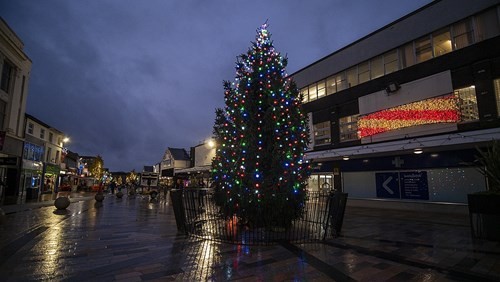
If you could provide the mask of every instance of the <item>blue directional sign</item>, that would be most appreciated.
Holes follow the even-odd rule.
[[[386,173],[375,173],[376,179],[376,193],[378,198],[393,198],[398,199],[400,198],[399,179],[399,173],[395,172],[390,172]]]
[[[427,173],[426,171],[417,171],[413,172],[400,172],[401,186],[401,191],[402,191],[401,195],[403,199],[426,200],[430,199],[429,198],[428,186]]]

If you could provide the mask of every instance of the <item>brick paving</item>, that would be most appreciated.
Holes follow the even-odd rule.
[[[118,198],[108,194],[102,203],[95,202],[92,194],[72,195],[72,203],[65,211],[56,210],[51,201],[39,202],[24,205],[0,207],[7,213],[0,227],[0,281],[287,281],[500,281],[500,242],[471,239],[467,215],[457,215],[347,207],[341,237],[316,243],[296,244],[283,242],[272,246],[255,246],[235,245],[188,237],[177,232],[172,206],[168,197],[152,202],[144,196]]]

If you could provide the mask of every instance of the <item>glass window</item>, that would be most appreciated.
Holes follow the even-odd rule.
[[[323,80],[317,83],[317,90],[318,98],[320,98],[326,95],[326,82],[327,81]]]
[[[358,129],[357,122],[359,115],[353,115],[351,116],[343,117],[339,119],[340,143],[341,142],[349,141],[353,140],[357,140],[358,139],[358,135],[357,133]]]
[[[351,68],[348,70],[346,72],[348,87],[353,87],[357,85],[358,84],[357,67],[356,65],[355,67]]]
[[[345,72],[342,72],[336,75],[336,79],[337,91],[339,91],[343,90],[347,88],[347,83],[346,76]]]
[[[358,79],[360,84],[370,80],[370,68],[369,61],[368,61],[358,65]]]
[[[321,122],[313,125],[314,129],[313,127],[314,133],[314,144],[317,145],[330,144],[331,142],[331,128],[330,121],[325,121],[327,122]]]
[[[309,101],[311,101],[317,99],[317,95],[316,84],[313,84],[309,86]]]
[[[52,144],[53,140],[53,133],[49,132],[49,142],[51,142]]]
[[[396,71],[399,70],[398,54],[398,50],[396,49],[383,54],[384,70],[384,72],[386,75]]]
[[[370,78],[373,79],[380,77],[384,75],[384,71],[383,56],[379,56],[374,58],[370,61],[370,65],[371,73]]]
[[[303,100],[301,100],[305,103],[309,101],[308,94],[308,88],[304,88],[302,89],[301,89],[300,93],[301,93]]]
[[[45,129],[40,129],[40,138],[43,139],[44,139],[45,135]]]
[[[491,38],[500,34],[500,27],[497,12],[497,7],[493,7],[495,8],[490,9],[483,13],[475,17],[476,29],[475,27],[476,33],[476,37],[477,41],[485,40]]]
[[[451,36],[448,28],[447,28],[445,29],[444,29],[434,33],[432,37],[433,41],[433,47],[434,57],[437,57],[443,55],[452,51],[451,38]]]
[[[34,128],[34,124],[33,123],[29,123],[28,126],[28,133],[33,135]]]
[[[55,163],[60,163],[59,157],[60,153],[61,152],[57,150],[56,152]]]
[[[419,39],[415,41],[415,52],[416,62],[418,63],[426,61],[432,58],[432,50],[431,41],[429,36],[425,36],[425,37]]]
[[[471,19],[470,18],[455,24],[452,27],[454,50],[455,50],[466,47],[470,45],[474,42],[472,23]]]
[[[51,148],[47,148],[47,151],[46,162],[51,162],[51,153],[52,149]]]
[[[478,120],[479,118],[476,95],[475,90],[475,86],[468,87],[454,90],[455,95],[459,98],[460,113],[461,117],[461,122],[469,122]]]
[[[412,42],[402,47],[401,57],[402,65],[403,68],[409,67],[415,64],[415,57],[414,46],[413,42]]]
[[[0,88],[1,89],[7,93],[9,93],[13,75],[14,71],[14,66],[7,61],[5,60],[4,59],[3,63],[1,79]]]
[[[494,86],[496,99],[497,109],[498,116],[500,117],[500,78],[494,80]]]
[[[335,93],[336,93],[336,83],[335,76],[330,76],[332,77],[327,78],[326,84],[327,90],[327,95],[329,95]]]
[[[7,104],[5,101],[1,100],[0,101],[0,129],[1,131],[4,127],[4,123],[6,118],[6,114]]]

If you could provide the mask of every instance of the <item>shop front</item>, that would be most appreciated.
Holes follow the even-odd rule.
[[[41,191],[42,194],[46,194],[53,193],[58,191],[58,182],[60,171],[60,167],[59,165],[49,164],[45,163],[42,180],[42,184]]]
[[[23,160],[23,166],[21,178],[21,184],[22,189],[21,193],[25,195],[25,199],[28,200],[37,199],[39,195],[42,181],[43,163],[41,162],[27,160]]]

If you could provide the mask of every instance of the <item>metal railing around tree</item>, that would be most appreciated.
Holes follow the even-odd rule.
[[[224,212],[223,208],[217,205],[215,200],[216,194],[212,189],[202,188],[190,188],[181,190],[175,189],[170,191],[177,227],[179,231],[191,236],[199,237],[211,240],[237,244],[254,245],[264,245],[273,244],[282,240],[291,242],[304,243],[317,241],[338,236],[341,231],[348,193],[334,192],[330,193],[308,192],[304,204],[304,209],[302,215],[284,226],[279,224],[274,226],[264,223],[254,222],[250,224],[242,219],[235,215],[231,216]],[[271,209],[262,212],[273,213],[277,211]],[[266,214],[261,218],[267,218]],[[275,217],[273,214],[268,217]]]

